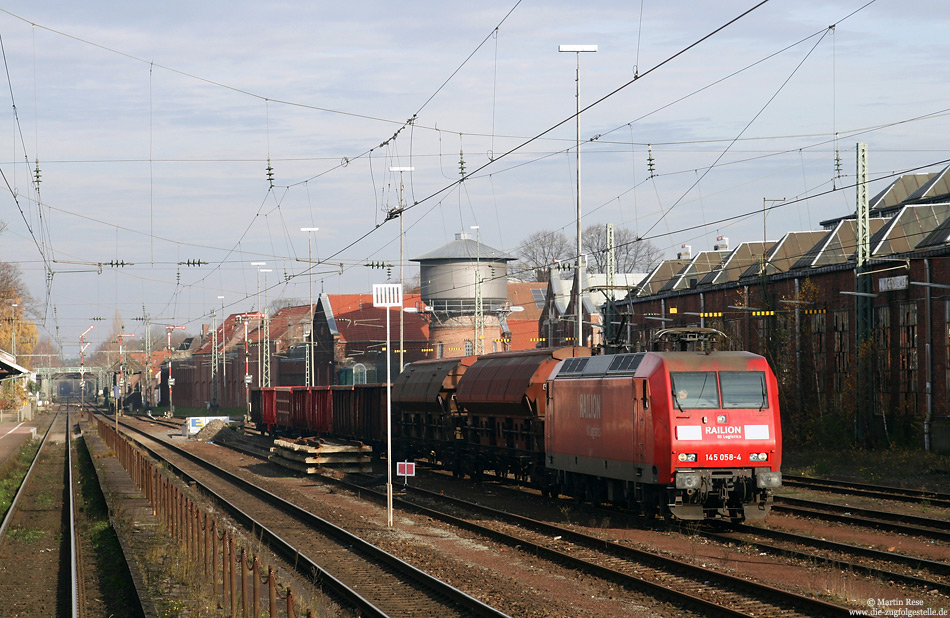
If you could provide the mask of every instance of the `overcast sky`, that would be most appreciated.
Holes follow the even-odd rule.
[[[99,316],[95,333],[103,337],[117,308],[130,330],[142,331],[143,310],[157,323],[183,325],[196,334],[223,300],[227,314],[255,309],[259,278],[268,299],[308,299],[308,235],[314,258],[330,262],[313,268],[315,293],[366,293],[388,276],[362,264],[381,260],[395,265],[391,281],[398,280],[399,222],[384,219],[399,203],[399,176],[390,167],[406,167],[405,252],[408,278],[416,265],[410,261],[478,225],[482,243],[513,253],[528,234],[545,228],[575,234],[575,54],[558,53],[558,44],[597,44],[598,52],[580,54],[580,94],[581,114],[583,222],[630,227],[672,258],[683,244],[710,250],[720,234],[732,244],[763,239],[762,199],[797,201],[771,210],[766,220],[768,238],[819,227],[819,221],[854,210],[854,143],[868,142],[873,196],[897,171],[938,171],[950,157],[950,82],[947,78],[949,12],[943,2],[770,1],[692,48],[687,48],[756,5],[751,1],[540,2],[487,0],[471,6],[442,2],[273,3],[227,2],[5,2],[0,12],[6,87],[2,89],[1,169],[9,186],[0,200],[0,260],[19,264],[35,300],[42,329],[62,342],[66,356],[76,356],[79,336]],[[38,195],[32,182],[37,160],[42,178]],[[251,261],[263,261],[271,272],[260,274]],[[654,176],[648,170],[648,145],[652,145]],[[835,149],[840,150],[841,176],[835,173]],[[468,177],[459,184],[461,159]]]

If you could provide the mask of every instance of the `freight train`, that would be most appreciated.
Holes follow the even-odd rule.
[[[414,362],[392,384],[393,456],[398,459],[424,459],[477,479],[487,471],[525,481],[547,496],[570,495],[577,499],[624,504],[648,516],[660,515],[679,519],[740,521],[764,518],[771,506],[772,491],[781,485],[781,430],[776,379],[765,358],[748,352],[708,351],[663,351],[591,356],[587,348],[565,347]],[[264,388],[254,394],[251,418],[266,430],[336,436],[362,440],[382,449],[386,442],[386,385]]]

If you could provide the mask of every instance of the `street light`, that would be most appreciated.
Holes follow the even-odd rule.
[[[399,205],[398,210],[400,226],[400,246],[399,283],[402,288],[404,285],[404,260],[403,256],[404,250],[403,246],[404,242],[403,220],[404,202],[404,195],[403,172],[414,172],[414,167],[410,166],[402,167],[390,167],[389,172],[400,172],[400,184]],[[404,319],[403,312],[399,311],[400,327],[400,344],[399,348],[400,368],[400,374],[403,370],[404,366]]]
[[[314,319],[312,275],[313,271],[311,243],[312,235],[309,233],[319,231],[319,227],[301,227],[299,231],[308,233],[308,268],[309,290],[310,328],[310,340],[307,344],[305,358],[305,369],[306,373],[305,380],[305,385],[309,387],[313,385],[312,371],[314,351],[313,348],[314,331],[313,326]]]
[[[589,52],[597,52],[598,45],[559,45],[558,52],[576,53],[576,111],[575,115],[576,137],[576,184],[577,188],[576,201],[576,233],[577,237],[576,248],[577,253],[576,260],[577,285],[575,290],[576,314],[576,329],[577,345],[583,345],[583,315],[581,281],[582,225],[581,192],[581,169],[579,121],[580,112],[579,103],[579,63],[580,53]]]

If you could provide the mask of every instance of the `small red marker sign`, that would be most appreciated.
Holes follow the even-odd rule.
[[[415,462],[397,462],[397,476],[415,476]]]

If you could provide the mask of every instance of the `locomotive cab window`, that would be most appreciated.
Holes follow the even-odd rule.
[[[670,376],[672,386],[673,406],[683,410],[692,409],[719,408],[719,396],[716,372],[671,372]]]
[[[764,372],[720,372],[720,380],[722,392],[722,408],[748,408],[763,409],[769,406]]]

